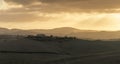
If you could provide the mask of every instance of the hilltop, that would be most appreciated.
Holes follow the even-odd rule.
[[[44,34],[48,35],[61,36],[67,36],[76,37],[82,39],[87,39],[102,40],[111,40],[112,38],[112,40],[116,39],[120,39],[120,31],[102,31],[88,30],[82,30],[74,28],[68,27],[60,27],[62,28],[48,29],[36,29],[26,30],[18,29],[14,29],[0,28],[0,35],[29,35]]]

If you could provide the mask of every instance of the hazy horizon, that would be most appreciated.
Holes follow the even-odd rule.
[[[101,30],[89,29],[82,29],[71,27],[62,27],[50,28],[39,28],[35,29],[37,28],[30,29],[26,29],[22,28],[24,29],[20,28],[12,28],[0,27],[2,29],[7,29],[12,30],[16,29],[21,30],[46,30],[59,29],[71,29],[75,30],[88,31],[109,31],[107,32],[111,31],[110,32],[114,31],[112,32],[116,31],[120,31],[120,30]]]

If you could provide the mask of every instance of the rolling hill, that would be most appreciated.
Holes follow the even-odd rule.
[[[4,38],[1,34],[0,43],[0,64],[99,64],[119,64],[120,54],[120,41],[103,41],[95,40],[97,41],[87,40],[81,40],[83,39],[75,40],[71,40],[63,41],[65,40],[59,41],[42,41],[34,40],[27,38],[15,36],[4,36]]]
[[[120,39],[120,31],[102,31],[88,30],[82,30],[69,27],[62,27],[62,28],[48,29],[36,29],[26,30],[18,29],[14,29],[0,28],[0,35],[29,35],[44,34],[48,35],[61,36],[71,36],[76,37],[82,39],[100,39],[105,40],[114,39],[112,40],[116,39]]]

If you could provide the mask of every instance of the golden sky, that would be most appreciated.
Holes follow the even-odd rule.
[[[0,27],[11,28],[28,29],[49,29],[61,27],[71,27],[80,29],[95,30],[120,30],[120,0],[0,0]]]

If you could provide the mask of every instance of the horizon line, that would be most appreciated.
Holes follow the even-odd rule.
[[[10,28],[4,27],[0,27],[0,28],[12,30],[16,29],[17,31],[17,29],[20,30],[49,30],[58,29],[65,28],[69,28],[79,30],[92,31],[112,31],[112,32],[116,31],[120,31],[120,30],[103,30],[105,29],[101,30],[91,29],[82,29],[71,27],[62,27],[50,28],[41,28],[37,29],[39,28],[35,29],[37,28],[33,29],[29,29],[19,28]]]

